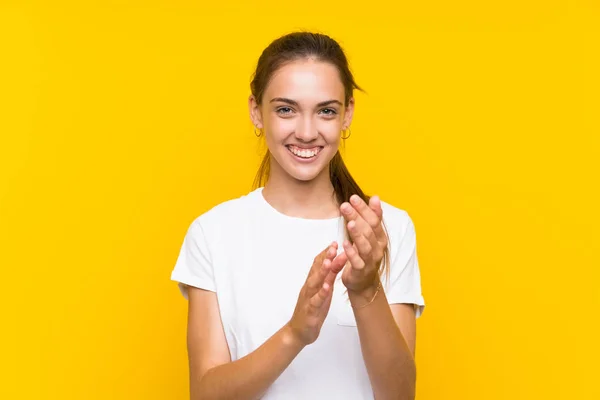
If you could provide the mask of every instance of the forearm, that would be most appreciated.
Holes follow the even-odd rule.
[[[394,399],[413,400],[415,395],[416,371],[414,360],[410,350],[399,328],[394,319],[384,292],[381,288],[372,303],[363,308],[355,309],[355,314],[361,346],[363,356],[374,393],[375,399],[380,400]],[[349,297],[353,307],[360,307],[372,299],[375,292],[374,288],[359,294],[349,292]]]
[[[214,399],[225,400],[230,399],[249,400],[258,399],[288,366],[305,346],[296,340],[286,325],[253,352],[235,361],[212,368],[205,373],[196,385],[192,385],[193,390],[192,399],[210,400]]]

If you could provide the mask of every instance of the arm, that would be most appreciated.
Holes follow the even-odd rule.
[[[415,399],[416,371],[414,360],[415,332],[415,313],[412,305],[401,304],[389,305],[382,289],[376,294],[373,286],[360,293],[348,292],[352,307],[360,307],[366,304],[375,296],[372,303],[362,308],[355,309],[355,314],[361,346],[363,356],[374,393],[374,397],[378,400],[389,399]]]
[[[287,325],[277,332],[255,351],[240,359],[232,362],[220,319],[216,293],[189,287],[188,350],[190,366],[190,387],[191,399],[258,399],[299,353],[305,346],[296,339]]]
[[[348,222],[347,226],[354,243],[344,241],[344,249],[349,262],[342,274],[342,281],[348,290],[348,294],[356,318],[362,353],[376,400],[393,399],[413,400],[415,396],[416,372],[414,358],[416,315],[412,305],[398,304],[390,307],[383,288],[379,287],[379,269],[389,240],[382,227],[382,213],[381,204],[378,198],[372,197],[368,205],[355,194],[350,199],[350,203],[343,203],[340,208]]]
[[[216,293],[189,287],[188,350],[190,369],[190,387],[191,399],[209,400],[214,399],[224,400],[231,399],[241,400],[248,399],[259,399],[305,346],[316,340],[330,306],[335,278],[347,261],[345,254],[336,256],[337,244],[334,243],[316,257],[298,299],[296,308],[290,321],[253,352],[232,363],[219,311]]]

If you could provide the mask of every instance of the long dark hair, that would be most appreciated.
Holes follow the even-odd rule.
[[[350,70],[346,56],[338,42],[325,34],[306,32],[293,32],[276,39],[264,50],[259,58],[251,83],[251,91],[258,105],[262,103],[264,92],[274,72],[287,63],[301,59],[311,58],[334,65],[338,70],[345,89],[345,106],[347,107],[355,89],[362,90],[356,83]],[[334,189],[336,199],[339,205],[348,200],[352,194],[356,194],[368,204],[370,197],[363,192],[348,170],[338,150],[329,165],[330,179]],[[268,179],[270,171],[270,154],[268,149],[255,176],[253,187],[257,188],[265,185]],[[390,254],[387,246],[381,265],[380,274],[389,272],[389,264]],[[346,227],[346,237],[351,241],[349,233]]]

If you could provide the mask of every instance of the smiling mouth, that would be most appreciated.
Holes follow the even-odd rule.
[[[310,159],[316,157],[320,152],[323,148],[322,146],[317,146],[312,148],[306,149],[302,148],[292,145],[286,145],[286,148],[294,155],[300,158],[305,159]]]

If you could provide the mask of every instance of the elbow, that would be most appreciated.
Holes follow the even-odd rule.
[[[202,391],[201,378],[199,377],[192,377],[190,376],[189,399],[192,400],[208,399],[208,398]]]
[[[190,400],[212,400],[214,397],[207,388],[206,379],[209,371],[205,371],[203,374],[199,374],[195,375],[190,374],[190,387],[189,385],[190,393]]]

